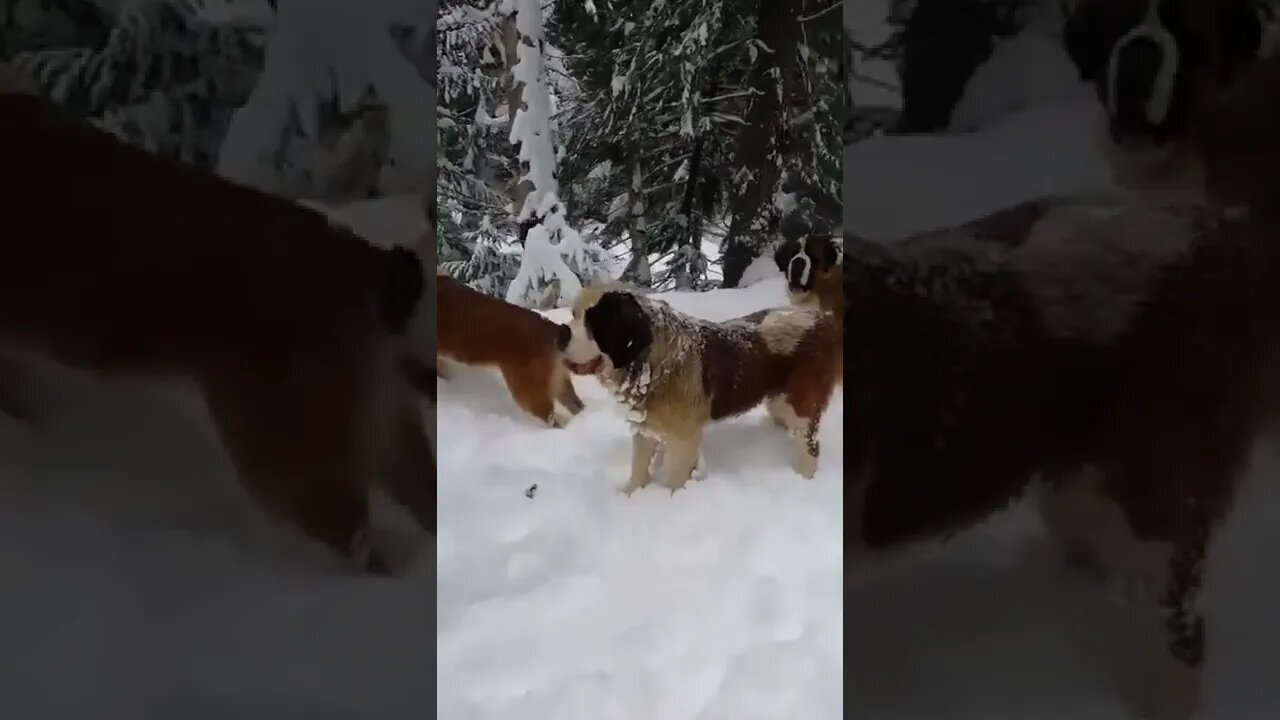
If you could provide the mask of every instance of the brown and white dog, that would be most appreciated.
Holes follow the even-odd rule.
[[[1147,635],[1152,696],[1144,701],[1144,718],[1187,720],[1195,706],[1204,641],[1199,595],[1207,542],[1226,513],[1254,442],[1280,428],[1280,241],[1248,218],[1207,206],[1100,200],[1033,201],[955,228],[884,244],[849,239],[846,246],[846,381],[852,401],[846,405],[848,571],[856,575],[860,559],[924,538],[942,538],[978,523],[1037,486],[1047,526],[1069,556],[1123,580],[1134,592],[1135,618]]]
[[[1136,196],[1030,202],[957,227],[883,245],[846,239],[845,327],[855,402],[846,411],[852,507],[849,513],[850,562],[922,537],[943,536],[975,524],[1043,480],[1039,510],[1068,557],[1124,581],[1149,644],[1146,656],[1152,680],[1140,714],[1155,720],[1188,720],[1197,709],[1206,639],[1200,600],[1207,546],[1229,509],[1252,447],[1280,430],[1280,171],[1280,62],[1256,60],[1260,22],[1251,3],[1126,0],[1080,0],[1066,31],[1068,47],[1084,78],[1096,83],[1107,113],[1109,153]],[[1219,12],[1211,23],[1194,13]],[[1202,36],[1212,26],[1222,37]],[[1221,52],[1211,64],[1209,46]]]
[[[555,408],[557,400],[574,417],[585,407],[574,389],[570,375],[560,359],[556,344],[558,325],[536,312],[481,293],[447,276],[439,275],[437,279],[437,346],[440,357],[471,366],[495,367],[500,371],[511,395],[519,407],[539,420],[555,428],[563,427],[569,420]]]
[[[825,312],[809,308],[768,309],[721,323],[692,318],[657,300],[618,287],[593,286],[583,290],[574,301],[571,324],[562,327],[558,341],[566,363],[577,374],[593,374],[628,407],[634,435],[630,478],[624,490],[628,494],[650,482],[655,453],[663,446],[668,487],[682,488],[699,464],[703,432],[708,423],[743,414],[764,403],[771,417],[791,434],[795,443],[793,468],[806,479],[815,475],[819,455],[818,430],[839,373],[839,321]]]
[[[408,508],[426,531],[434,533],[434,461],[424,434],[418,399],[400,365],[409,357],[433,362],[409,341],[422,317],[424,270],[415,252],[375,248],[316,212],[130,147],[92,126],[62,117],[54,107],[6,82],[0,90],[0,152],[9,184],[0,196],[0,346],[4,358],[0,385],[16,403],[31,363],[51,362],[101,374],[190,381],[199,389],[240,479],[267,513],[288,522],[370,572],[389,573],[395,564],[369,520],[369,490],[383,489]]]
[[[774,261],[787,280],[789,301],[794,305],[819,307],[838,316],[842,312],[843,284],[843,271],[841,263],[841,249],[835,239],[827,235],[816,235],[787,239],[775,251]]]

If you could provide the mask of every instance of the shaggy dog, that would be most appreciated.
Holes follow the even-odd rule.
[[[815,475],[819,455],[818,429],[839,373],[839,326],[835,317],[814,308],[785,308],[765,310],[719,324],[682,315],[661,301],[618,288],[597,286],[585,289],[574,301],[571,323],[560,331],[558,342],[567,365],[577,374],[593,374],[628,407],[634,435],[630,479],[623,492],[629,493],[649,483],[655,452],[664,444],[668,487],[681,488],[698,466],[703,432],[707,423],[737,416],[765,403],[771,417],[795,438],[793,468],[806,479]]]
[[[774,258],[777,266],[787,279],[789,300],[795,305],[819,307],[838,316],[842,309],[843,273],[841,262],[841,248],[831,236],[803,236],[786,240],[776,250]]]
[[[369,522],[369,490],[380,487],[410,509],[425,530],[434,532],[434,463],[422,427],[418,398],[402,369],[405,358],[432,361],[409,341],[422,317],[424,270],[415,252],[377,249],[311,210],[136,149],[91,126],[71,120],[31,94],[0,93],[0,153],[10,183],[0,197],[0,345],[5,395],[17,405],[29,363],[51,362],[99,373],[191,381],[199,389],[240,479],[263,508],[371,572],[391,573],[394,563]]]
[[[500,371],[511,394],[518,406],[539,420],[555,428],[563,427],[568,421],[554,406],[557,400],[574,416],[585,407],[575,391],[569,374],[561,361],[556,346],[557,324],[535,312],[484,294],[442,274],[437,279],[437,331],[438,352],[444,358],[472,366],[494,366]]]
[[[1253,446],[1280,431],[1280,84],[1280,62],[1260,59],[1267,16],[1248,0],[1079,0],[1066,28],[1066,45],[1083,78],[1095,84],[1106,113],[1105,147],[1121,182],[1139,193],[1130,198],[1031,202],[955,228],[914,237],[886,246],[846,239],[845,326],[855,399],[846,416],[852,507],[847,514],[850,562],[918,538],[949,535],[1005,506],[1040,478],[1039,509],[1067,558],[1119,580],[1129,589],[1136,622],[1145,633],[1150,684],[1139,713],[1154,720],[1188,720],[1198,707],[1206,630],[1199,602],[1207,547],[1228,510]]]
[[[1205,206],[1098,200],[1030,202],[955,228],[884,244],[846,240],[846,381],[852,401],[846,406],[847,562],[855,573],[860,559],[924,538],[944,538],[1003,509],[1036,483],[1046,523],[1069,557],[1117,577],[1133,590],[1135,618],[1146,633],[1152,695],[1144,701],[1145,718],[1186,720],[1194,707],[1205,637],[1198,601],[1207,542],[1226,512],[1255,440],[1275,430],[1280,414],[1280,242],[1246,218]]]

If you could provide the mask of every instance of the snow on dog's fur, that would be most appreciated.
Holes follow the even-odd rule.
[[[1152,683],[1147,718],[1186,720],[1195,706],[1204,642],[1198,599],[1207,542],[1227,510],[1254,441],[1274,431],[1280,416],[1280,242],[1247,218],[1206,206],[1095,200],[1033,202],[960,226],[886,244],[846,240],[846,383],[849,387],[846,440],[852,508],[847,515],[850,570],[856,573],[860,558],[924,538],[941,537],[980,522],[1044,480],[1042,507],[1051,528],[1072,555],[1120,577],[1135,589],[1136,619],[1147,632]]]
[[[855,571],[860,557],[920,538],[945,535],[979,522],[1036,484],[1041,514],[1068,557],[1123,582],[1146,639],[1147,690],[1139,714],[1153,720],[1189,720],[1198,708],[1206,629],[1200,605],[1206,550],[1227,513],[1253,446],[1280,431],[1280,81],[1280,61],[1265,57],[1267,15],[1249,0],[1079,0],[1065,32],[1068,51],[1106,110],[1108,132],[1100,138],[1121,184],[1137,193],[1120,197],[1033,202],[888,246],[846,239],[845,322],[851,396],[847,451],[852,469],[849,559]]]
[[[654,453],[664,445],[668,487],[681,488],[698,466],[704,429],[711,422],[739,415],[765,403],[771,417],[795,438],[793,468],[806,479],[815,473],[819,455],[817,432],[839,374],[839,329],[836,317],[815,308],[781,308],[761,311],[719,324],[683,315],[661,301],[614,286],[595,286],[585,289],[574,301],[571,323],[560,333],[559,344],[566,364],[577,374],[595,374],[611,392],[628,406],[633,430],[633,451],[628,493],[649,483]]]

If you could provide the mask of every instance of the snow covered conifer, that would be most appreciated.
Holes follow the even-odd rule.
[[[515,63],[512,67],[512,81],[519,94],[519,106],[515,109],[509,139],[517,148],[522,171],[518,184],[528,186],[522,197],[517,196],[516,219],[528,227],[520,269],[507,291],[507,301],[519,304],[527,303],[540,280],[557,279],[560,298],[570,302],[581,289],[581,282],[565,260],[585,269],[588,261],[583,239],[565,220],[563,204],[558,197],[555,144],[552,132],[552,106],[545,68],[542,9],[539,0],[503,0],[503,11],[514,18],[517,34]]]

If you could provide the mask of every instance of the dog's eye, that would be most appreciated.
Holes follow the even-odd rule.
[[[624,347],[628,349],[631,348],[634,344],[634,339],[628,339],[628,341],[626,342]]]

